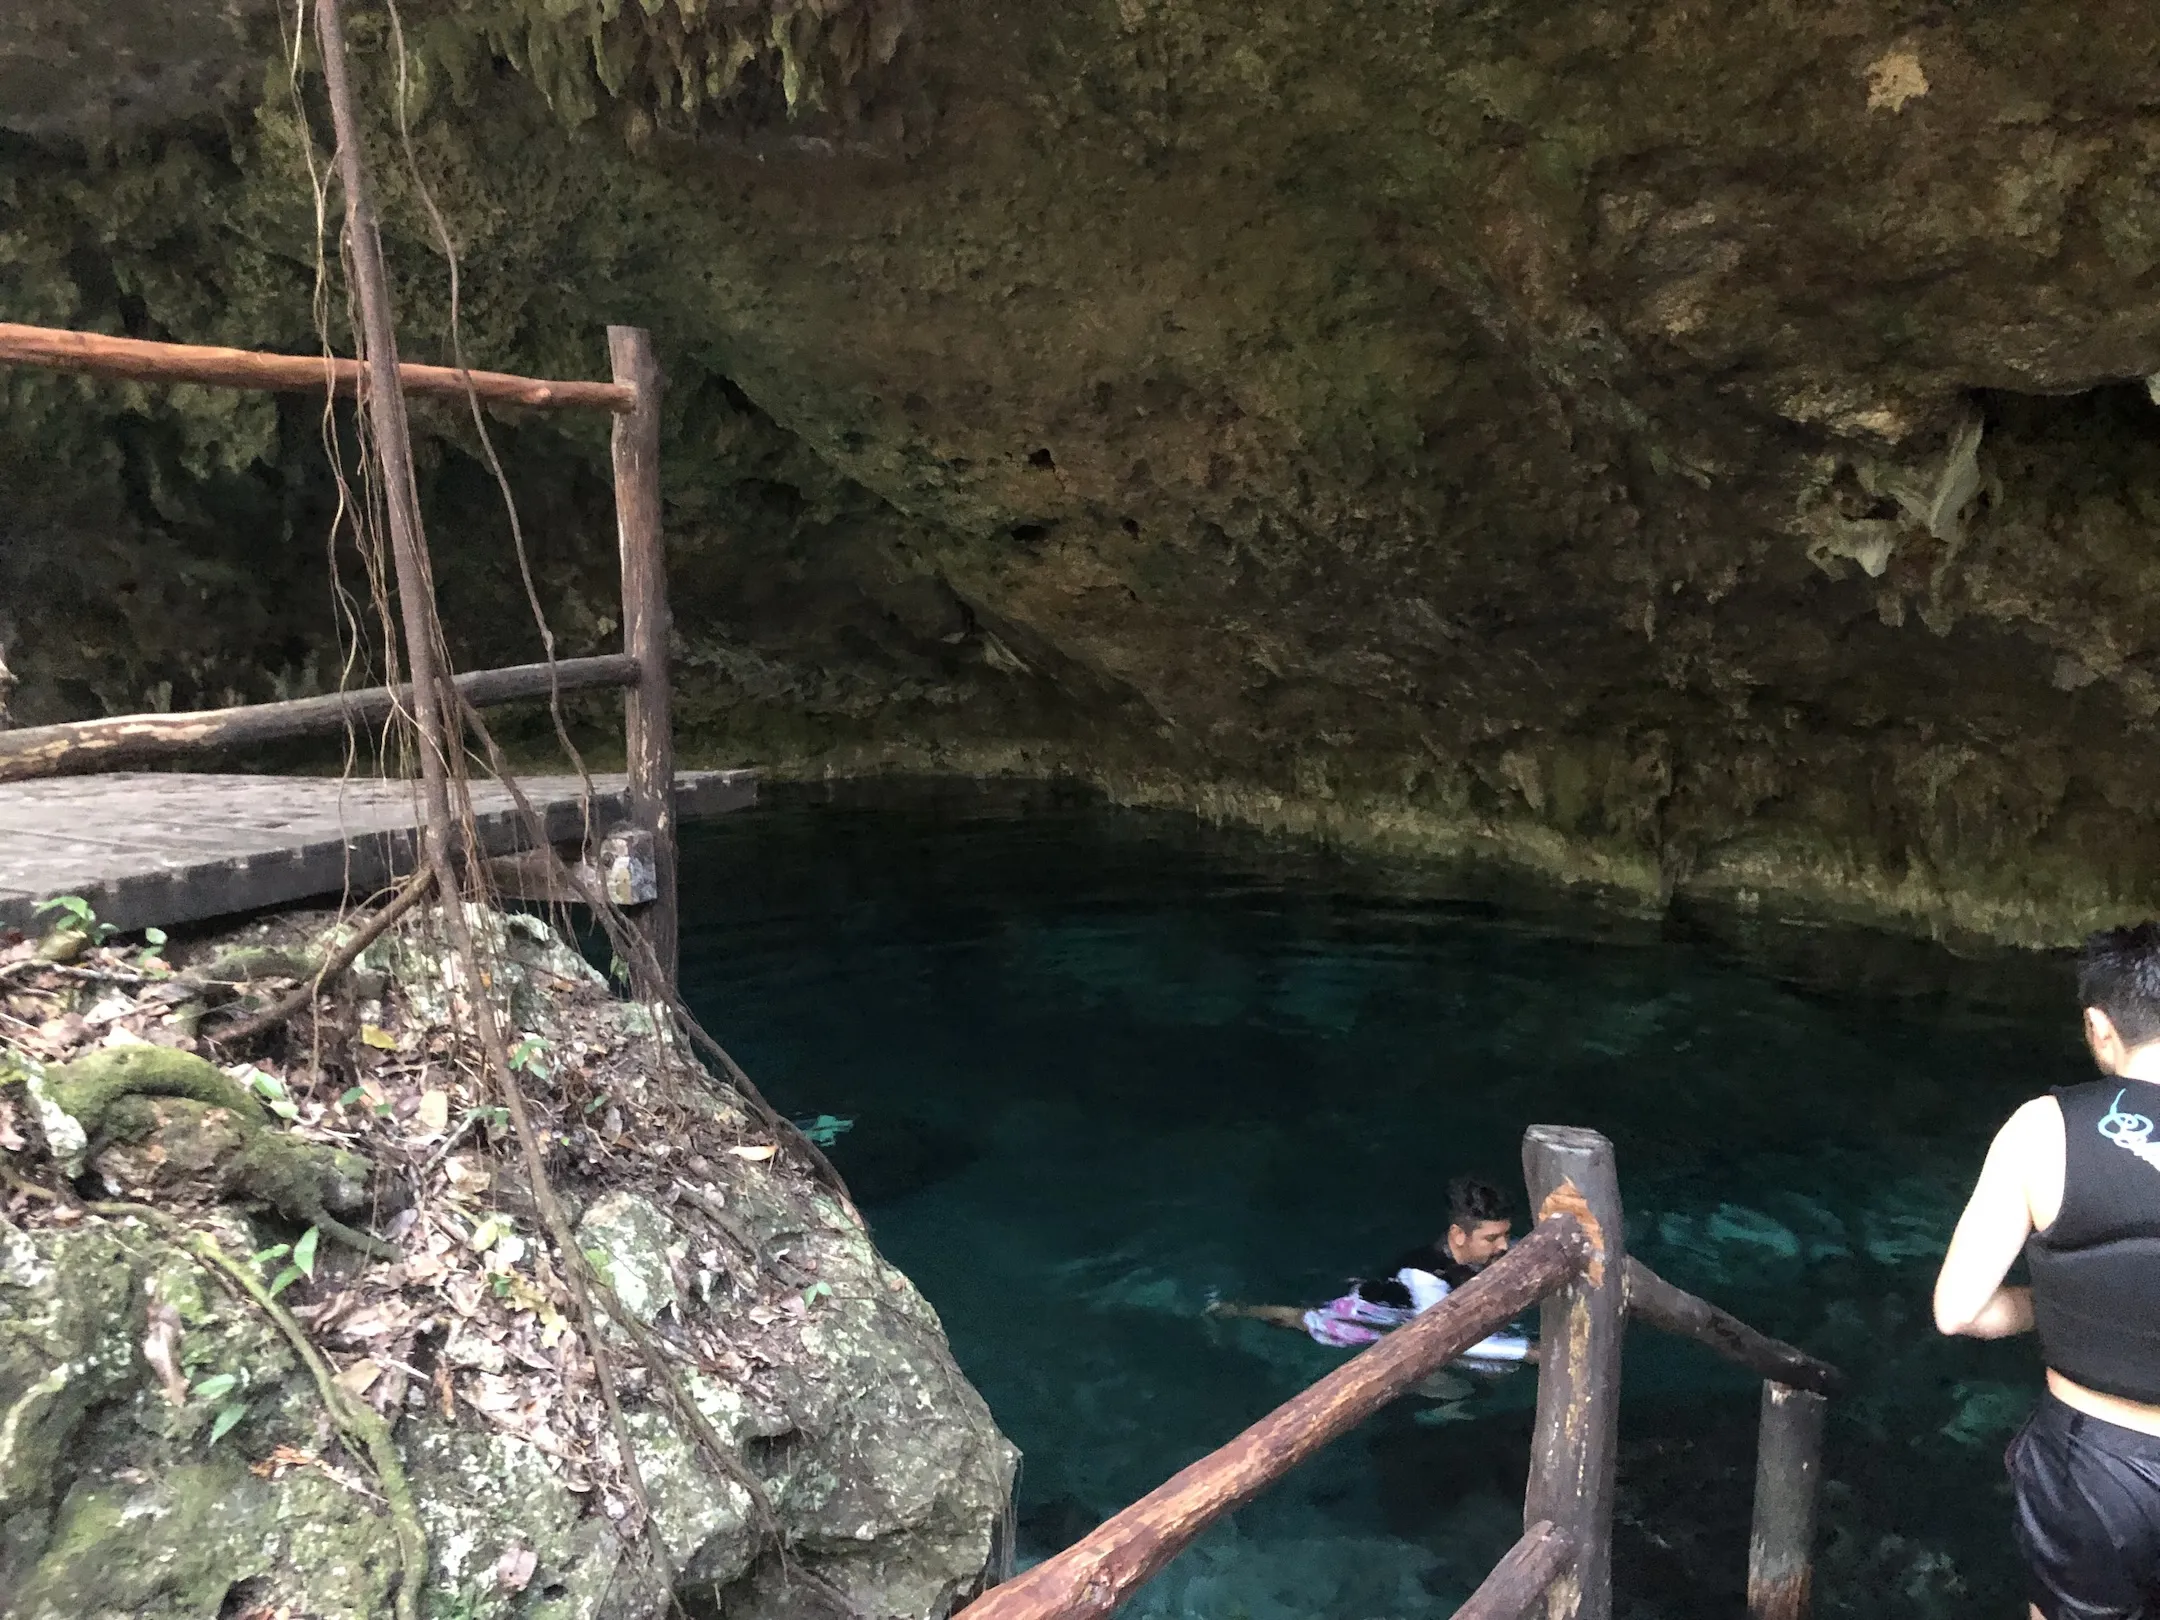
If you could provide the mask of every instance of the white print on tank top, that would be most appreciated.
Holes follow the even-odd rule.
[[[2097,1130],[2106,1138],[2130,1152],[2155,1169],[2160,1171],[2160,1145],[2150,1140],[2154,1128],[2152,1119],[2141,1114],[2122,1111],[2120,1105],[2127,1091],[2127,1086],[2118,1093],[2107,1114],[2098,1122]]]

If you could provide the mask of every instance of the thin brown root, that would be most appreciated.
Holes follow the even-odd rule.
[[[0,1181],[17,1193],[40,1200],[56,1204],[64,1202],[59,1194],[48,1188],[35,1183],[22,1176],[6,1165],[0,1163]]]
[[[220,1272],[241,1289],[280,1329],[312,1376],[331,1419],[345,1439],[368,1456],[389,1509],[398,1545],[403,1577],[395,1601],[395,1620],[418,1620],[429,1564],[429,1549],[400,1456],[387,1423],[365,1402],[348,1397],[335,1381],[335,1375],[294,1317],[245,1264],[232,1258],[206,1233],[192,1233],[187,1246],[199,1260]]]
[[[312,1006],[327,986],[345,973],[359,956],[423,898],[434,884],[434,872],[425,866],[414,874],[383,908],[372,915],[350,940],[325,962],[311,981],[268,1008],[220,1029],[204,1032],[204,1038],[215,1044],[236,1043],[258,1037]]]
[[[649,983],[667,983],[647,942],[623,917],[619,910],[587,873],[563,859],[545,835],[545,828],[474,705],[455,692],[465,722],[482,743],[492,770],[511,796],[535,849],[544,851],[559,878],[567,883],[600,923],[617,953],[633,964]],[[861,1223],[846,1184],[827,1156],[790,1120],[773,1108],[753,1081],[724,1048],[696,1020],[678,995],[670,995],[668,1009],[696,1043],[721,1065],[725,1077],[764,1126],[806,1158],[816,1173]]]

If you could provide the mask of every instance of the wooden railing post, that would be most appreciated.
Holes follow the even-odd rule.
[[[1816,1523],[1822,1435],[1827,1402],[1821,1394],[1766,1380],[1763,1386],[1747,1591],[1749,1620],[1805,1620],[1811,1604],[1812,1552]]]
[[[637,995],[648,1002],[670,996],[676,980],[678,950],[677,867],[670,692],[671,615],[668,604],[660,487],[660,374],[649,334],[640,328],[610,326],[608,336],[614,380],[637,390],[636,408],[615,418],[612,441],[612,460],[620,542],[624,651],[638,662],[638,681],[627,690],[625,708],[628,790],[634,821],[652,834],[657,897],[633,918],[652,950],[662,982],[634,984]]]
[[[1617,1418],[1625,1319],[1622,1210],[1612,1145],[1594,1130],[1535,1124],[1524,1135],[1523,1164],[1534,1219],[1565,1208],[1576,1215],[1590,1236],[1595,1258],[1582,1275],[1543,1301],[1537,1410],[1524,1517],[1526,1529],[1544,1522],[1568,1540],[1572,1557],[1544,1591],[1544,1620],[1608,1620],[1611,1614],[1610,1547]]]

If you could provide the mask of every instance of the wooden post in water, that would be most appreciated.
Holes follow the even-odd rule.
[[[1543,1620],[1611,1620],[1610,1549],[1618,1400],[1626,1316],[1622,1213],[1613,1146],[1598,1132],[1570,1127],[1534,1124],[1525,1134],[1522,1160],[1534,1218],[1563,1209],[1575,1214],[1592,1240],[1594,1258],[1582,1275],[1544,1300],[1541,1314],[1539,1388],[1524,1517],[1526,1530],[1542,1523],[1567,1539],[1572,1556],[1544,1590]]]
[[[1811,1604],[1812,1553],[1816,1524],[1822,1435],[1827,1402],[1821,1394],[1766,1380],[1763,1386],[1747,1594],[1749,1620],[1805,1620]]]
[[[660,485],[660,374],[648,332],[636,327],[610,326],[608,334],[614,381],[636,389],[636,408],[614,420],[612,460],[620,542],[624,651],[638,662],[638,681],[626,691],[625,714],[628,791],[634,822],[652,834],[657,897],[632,919],[651,947],[662,982],[634,984],[635,993],[646,1002],[669,998],[676,983],[679,933],[670,674],[671,618],[667,596]]]

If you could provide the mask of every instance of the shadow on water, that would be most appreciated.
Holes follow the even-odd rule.
[[[685,991],[783,1109],[855,1120],[833,1148],[887,1251],[938,1306],[959,1359],[1023,1452],[1021,1556],[1053,1552],[1337,1363],[1337,1353],[1262,1324],[1205,1319],[1209,1298],[1314,1302],[1439,1226],[1444,1179],[1470,1169],[1519,1188],[1518,1138],[1535,1119],[1592,1125],[1616,1141],[1632,1248],[1674,1281],[1846,1366],[1857,1388],[1832,1408],[1817,1593],[1822,1614],[1913,1617],[2017,1608],[1999,1453],[2038,1388],[2030,1344],[1944,1343],[1926,1319],[1932,1271],[1990,1132],[2019,1098],[2080,1073],[2061,963],[2017,955],[1965,960],[1906,940],[1716,916],[1635,917],[1475,872],[1412,874],[1061,794],[889,785],[838,792],[782,791],[763,809],[694,829],[685,845]],[[1487,1382],[1465,1403],[1401,1402],[1209,1534],[1127,1612],[1217,1617],[1447,1615],[1517,1534],[1533,1384],[1516,1377]],[[1636,1334],[1628,1346],[1615,1563],[1621,1612],[1672,1617],[1736,1613],[1743,1579],[1756,1388],[1693,1347]]]

